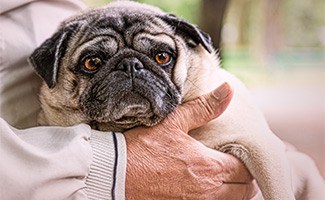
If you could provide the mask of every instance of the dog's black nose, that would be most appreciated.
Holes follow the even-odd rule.
[[[138,59],[134,57],[128,57],[130,58],[125,58],[118,64],[117,68],[118,70],[122,70],[128,73],[133,73],[140,70],[144,68],[142,62]]]

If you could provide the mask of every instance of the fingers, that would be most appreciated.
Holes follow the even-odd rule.
[[[229,104],[231,100],[233,95],[233,91],[231,87],[230,87],[228,83],[224,83],[216,89],[209,93],[205,95],[199,97],[193,101],[187,102],[177,108],[173,114],[171,115],[173,119],[177,121],[178,125],[184,132],[188,132],[188,131],[199,127],[205,124],[221,115],[225,110]]]
[[[228,184],[235,183],[241,183],[239,184],[249,183],[253,181],[254,180],[252,176],[242,161],[233,156],[229,154],[218,151],[208,148],[204,147],[206,148],[202,150],[202,154],[206,157],[213,158],[210,162],[222,169],[218,175],[218,180],[224,183],[230,183]]]
[[[228,184],[235,183],[239,183],[243,184],[245,183],[249,183],[253,181],[253,177],[243,163],[238,159],[233,156],[228,154],[223,154],[221,157],[219,151],[217,157],[220,160],[222,160],[223,166],[222,181],[225,183],[230,183]]]

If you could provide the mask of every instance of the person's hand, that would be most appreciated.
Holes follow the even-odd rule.
[[[227,107],[232,97],[233,92],[229,85],[225,83],[214,91],[177,107],[175,111],[167,116],[162,122],[155,126],[151,127],[138,127],[125,132],[125,136],[127,144],[127,163],[126,186],[126,199],[133,199],[206,199],[250,199],[257,191],[257,187],[250,174],[242,163],[234,157],[208,148],[188,135],[188,131],[204,125],[221,114]]]

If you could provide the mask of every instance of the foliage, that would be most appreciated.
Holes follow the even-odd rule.
[[[89,6],[91,7],[104,5],[112,1],[113,0],[81,0],[84,2]]]
[[[320,43],[320,39],[321,29],[325,29],[325,11],[324,13],[325,5],[325,0],[310,0],[306,1],[300,0],[287,0],[282,2],[282,11],[281,11],[284,22],[285,32],[288,45],[293,46],[299,47],[314,46],[318,46],[325,45]]]
[[[160,7],[162,10],[175,14],[180,17],[184,18],[192,22],[197,24],[198,22],[198,14],[200,10],[200,0],[163,0],[165,1],[157,0],[138,0],[138,2],[141,2],[146,3]]]

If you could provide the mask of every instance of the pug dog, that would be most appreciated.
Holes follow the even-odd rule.
[[[152,126],[156,124],[174,110],[177,105],[195,98],[210,91],[224,82],[228,82],[234,89],[234,96],[231,103],[222,116],[206,125],[190,132],[191,136],[200,141],[208,147],[231,154],[242,160],[256,180],[262,192],[264,200],[293,200],[296,189],[292,187],[290,167],[285,152],[285,145],[272,133],[263,116],[250,98],[247,90],[239,80],[219,67],[219,60],[216,52],[213,48],[209,36],[192,24],[171,14],[166,13],[158,8],[143,4],[127,1],[117,1],[100,8],[88,9],[68,19],[62,23],[55,34],[34,51],[29,60],[32,65],[44,82],[40,90],[41,111],[39,117],[39,125],[52,125],[67,126],[83,123],[89,124],[92,128],[104,131],[122,131],[138,126]]]

